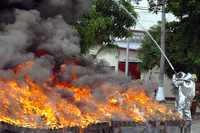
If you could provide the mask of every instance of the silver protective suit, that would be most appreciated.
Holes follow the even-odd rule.
[[[192,120],[191,111],[191,104],[193,99],[195,95],[195,83],[192,78],[192,75],[190,73],[186,74],[182,72],[181,75],[183,76],[179,77],[181,76],[173,75],[172,81],[175,86],[176,90],[176,109],[180,114],[183,119],[188,120]]]

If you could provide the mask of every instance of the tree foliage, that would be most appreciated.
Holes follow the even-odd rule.
[[[159,50],[152,41],[149,37],[149,36],[146,35],[144,39],[142,47],[139,52],[139,57],[142,61],[142,64],[141,62],[140,66],[142,70],[143,71],[147,71],[151,69],[157,65],[159,65],[159,62],[160,54]],[[157,26],[158,25],[151,27],[149,31],[154,38],[155,38],[158,43],[160,39],[160,27],[159,25]]]
[[[200,1],[198,0],[169,0],[167,4],[167,6],[170,12],[174,13],[173,14],[181,19],[184,17],[191,17],[198,16],[200,13]]]
[[[88,50],[92,47],[96,45],[101,45],[104,47],[113,47],[113,38],[122,38],[127,37],[131,35],[131,33],[128,29],[133,26],[135,25],[135,21],[123,10],[111,0],[93,0],[92,8],[91,9],[88,15],[85,15],[76,26],[80,34],[81,38],[81,51],[83,54],[88,52]],[[136,13],[134,12],[134,8],[128,0],[120,0],[120,3],[126,7],[128,11],[130,11],[132,15],[136,16]]]

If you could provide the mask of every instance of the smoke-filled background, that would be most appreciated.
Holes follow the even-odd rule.
[[[90,6],[91,0],[0,0],[0,20],[1,24],[0,35],[0,75],[4,78],[14,78],[21,79],[23,76],[28,74],[32,79],[39,83],[41,83],[50,77],[58,67],[60,70],[60,65],[67,63],[58,74],[58,78],[62,81],[67,81],[77,86],[87,85],[91,88],[114,88],[113,85],[117,86],[120,88],[127,88],[127,87],[131,80],[106,68],[99,64],[95,64],[91,58],[80,57],[80,51],[79,42],[80,40],[79,35],[73,26],[66,24],[77,21],[79,17],[88,11]],[[17,76],[17,78],[12,69],[20,64],[24,64],[28,66],[29,62],[32,67],[24,67]],[[69,60],[78,60],[79,64],[68,63]],[[74,80],[74,75],[79,78]]]

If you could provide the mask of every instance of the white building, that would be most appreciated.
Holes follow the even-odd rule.
[[[129,74],[133,79],[137,79],[140,78],[140,73],[139,64],[141,61],[138,57],[138,51],[141,47],[143,38],[144,38],[144,32],[142,31],[137,31],[132,31],[134,32],[134,36],[131,38],[124,40],[118,40],[117,38],[115,44],[119,47],[115,49],[107,49],[102,51],[97,57],[97,59],[102,60],[102,59],[106,61],[110,67],[111,67],[117,71],[122,70],[120,71],[125,71],[125,66],[127,51],[127,45],[129,42],[129,56],[128,60],[129,64]],[[96,54],[99,48],[98,45],[97,47],[92,49],[90,53],[92,54]]]

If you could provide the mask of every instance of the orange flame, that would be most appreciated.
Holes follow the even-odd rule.
[[[44,84],[40,85],[35,82],[30,78],[26,76],[23,81],[17,80],[10,80],[0,79],[0,121],[21,126],[35,128],[56,128],[71,127],[76,126],[85,127],[93,123],[108,121],[113,120],[130,120],[138,122],[144,122],[148,120],[156,119],[165,120],[177,119],[178,115],[173,114],[171,111],[164,106],[155,102],[151,98],[146,95],[145,91],[139,89],[129,88],[127,91],[123,92],[116,91],[108,96],[103,100],[98,100],[93,94],[91,89],[87,87],[77,87],[69,83],[65,82],[61,82],[57,81],[55,77],[48,79]],[[30,67],[32,63],[28,62],[25,66]],[[18,66],[17,72],[23,68],[22,66]],[[58,93],[63,92],[65,93]]]

